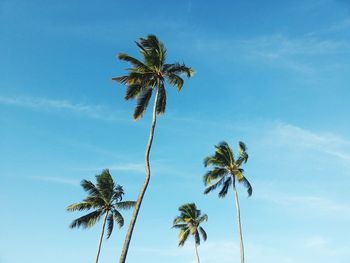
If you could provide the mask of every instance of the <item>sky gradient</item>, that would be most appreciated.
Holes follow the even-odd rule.
[[[199,253],[203,263],[239,262],[239,250],[233,193],[220,200],[215,193],[204,196],[202,178],[205,171],[202,160],[214,151],[214,144],[226,139],[236,151],[239,140],[247,144],[249,157],[244,173],[253,185],[253,195],[248,199],[244,187],[238,186],[247,263],[348,263],[350,256],[349,222],[350,218],[350,131],[349,112],[350,90],[350,2],[345,0],[271,1],[223,1],[212,3],[201,1],[42,1],[0,0],[0,160],[0,199],[2,206],[0,221],[0,263],[29,263],[94,262],[101,224],[90,230],[68,229],[70,222],[81,214],[65,212],[67,205],[81,200],[85,195],[78,183],[83,179],[94,180],[94,175],[108,167],[116,181],[125,187],[127,201],[136,198],[144,177],[143,159],[151,121],[150,110],[138,123],[132,120],[134,101],[123,101],[125,88],[110,79],[123,74],[128,65],[117,60],[116,56],[120,51],[139,57],[134,41],[151,33],[157,35],[167,48],[169,62],[180,61],[195,69],[194,77],[186,81],[181,93],[168,86],[167,113],[158,119],[151,156],[152,178],[139,215],[129,252],[128,263],[146,262],[195,263],[195,253],[192,239],[182,248],[177,248],[177,231],[170,228],[178,207],[187,202],[194,202],[210,218],[203,226],[208,234],[208,241],[200,246]],[[117,262],[128,224],[121,230],[115,229],[110,239],[103,243],[100,261],[106,263]],[[127,224],[131,212],[124,212]]]

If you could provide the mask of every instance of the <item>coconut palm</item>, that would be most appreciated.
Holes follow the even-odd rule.
[[[128,70],[128,74],[123,76],[113,78],[116,82],[126,85],[126,89],[125,100],[137,99],[137,101],[133,116],[136,121],[141,118],[146,110],[153,93],[155,93],[152,118],[152,122],[147,146],[145,154],[145,166],[146,174],[145,179],[140,191],[128,229],[120,258],[120,263],[124,263],[127,255],[129,246],[141,204],[149,182],[151,174],[149,159],[156,123],[157,116],[165,112],[167,99],[165,85],[167,83],[181,91],[184,81],[181,77],[183,74],[190,78],[193,73],[192,69],[182,64],[176,63],[170,64],[166,64],[166,50],[162,42],[159,41],[155,35],[148,35],[147,38],[140,38],[136,44],[138,47],[143,61],[141,61],[124,53],[119,53],[118,58],[123,61],[129,62],[132,66]]]
[[[96,259],[96,263],[98,262],[103,238],[106,224],[107,224],[107,239],[111,236],[114,226],[114,220],[121,229],[124,223],[124,219],[119,210],[129,209],[135,206],[135,201],[121,201],[124,194],[123,187],[115,183],[108,169],[102,171],[102,173],[96,176],[96,185],[90,181],[86,180],[82,180],[81,185],[88,195],[82,202],[71,204],[66,210],[71,212],[76,211],[93,210],[93,211],[85,215],[74,220],[69,227],[73,228],[80,227],[87,228],[91,228],[104,216],[101,235],[99,241]]]
[[[199,225],[203,222],[208,220],[207,214],[201,215],[201,211],[197,209],[196,205],[193,203],[188,203],[179,207],[180,215],[175,218],[173,222],[173,228],[180,229],[179,236],[179,241],[178,245],[183,246],[187,239],[190,234],[194,237],[195,243],[195,249],[198,263],[200,263],[198,252],[198,248],[197,248],[200,244],[200,233],[205,242],[207,238],[207,235],[204,229]]]
[[[203,177],[205,186],[207,187],[204,192],[205,195],[219,187],[221,188],[218,194],[220,198],[224,198],[226,195],[231,184],[234,192],[237,217],[238,234],[240,241],[240,245],[241,263],[244,263],[244,249],[242,232],[241,227],[240,210],[238,198],[238,194],[236,188],[236,181],[241,183],[247,188],[248,196],[252,196],[252,187],[251,185],[244,175],[244,171],[241,167],[243,163],[246,163],[248,159],[248,155],[246,151],[247,148],[243,142],[239,142],[239,156],[235,159],[233,152],[227,142],[222,142],[215,146],[216,150],[214,155],[205,158],[204,163],[205,167],[209,166],[213,167]]]

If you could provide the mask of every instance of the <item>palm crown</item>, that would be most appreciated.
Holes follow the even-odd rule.
[[[107,214],[107,239],[109,238],[113,230],[115,220],[119,227],[122,227],[124,223],[123,217],[118,210],[128,209],[133,207],[136,203],[133,201],[121,201],[124,194],[123,187],[115,183],[108,169],[102,171],[102,173],[96,176],[96,185],[90,181],[86,180],[81,181],[81,185],[88,195],[82,202],[72,204],[66,208],[69,211],[81,211],[93,209],[94,211],[76,219],[70,225],[71,228],[79,227],[90,228],[98,222],[102,216]]]
[[[196,245],[200,245],[200,233],[205,242],[207,238],[207,235],[204,229],[199,225],[203,222],[208,220],[207,214],[201,215],[201,211],[197,209],[196,205],[193,203],[183,204],[180,208],[179,206],[180,215],[175,218],[173,222],[173,228],[180,229],[179,238],[179,246],[183,246],[187,239],[190,234],[194,236]]]
[[[214,155],[205,158],[204,163],[205,167],[210,166],[214,168],[208,171],[203,177],[204,183],[207,187],[204,192],[206,194],[210,192],[218,187],[222,186],[222,187],[219,193],[219,197],[224,198],[228,191],[229,187],[233,184],[234,188],[236,180],[241,183],[247,188],[248,196],[252,196],[252,186],[244,175],[244,171],[241,167],[242,164],[247,162],[248,158],[248,155],[246,151],[247,148],[243,142],[239,142],[239,155],[237,159],[235,159],[233,152],[227,142],[222,142],[215,146],[216,150]]]
[[[159,41],[155,35],[148,35],[147,38],[140,38],[136,44],[139,48],[143,61],[141,61],[124,53],[120,53],[118,56],[119,59],[130,63],[132,67],[128,69],[128,75],[112,78],[114,80],[127,86],[125,97],[126,100],[133,99],[137,99],[137,104],[133,116],[135,120],[141,118],[147,107],[150,99],[154,90],[157,89],[156,104],[156,110],[157,114],[161,114],[165,112],[166,104],[166,97],[165,82],[168,82],[172,86],[176,87],[179,92],[183,86],[184,80],[180,77],[184,73],[187,77],[191,77],[193,73],[192,69],[180,63],[166,64],[166,50],[162,42]]]

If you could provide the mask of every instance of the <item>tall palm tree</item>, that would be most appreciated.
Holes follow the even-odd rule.
[[[204,163],[204,167],[212,166],[212,170],[210,170],[203,176],[204,183],[207,188],[205,189],[204,194],[206,194],[214,190],[218,187],[222,187],[218,195],[223,199],[226,195],[231,184],[234,192],[237,217],[238,234],[240,241],[240,245],[241,263],[244,263],[244,249],[242,232],[241,228],[240,207],[239,208],[238,194],[236,188],[236,181],[240,182],[247,188],[248,196],[252,196],[252,187],[251,185],[244,175],[244,171],[241,167],[242,164],[247,162],[248,158],[247,149],[243,142],[239,142],[239,155],[237,159],[235,159],[233,152],[227,142],[222,142],[215,146],[216,150],[214,155],[205,158]]]
[[[145,154],[145,166],[146,174],[145,179],[140,191],[124,242],[120,259],[120,263],[124,263],[126,258],[133,231],[137,218],[144,195],[147,189],[151,174],[149,159],[156,123],[157,115],[165,113],[166,103],[166,93],[165,84],[167,83],[181,91],[184,81],[180,76],[184,74],[188,77],[192,77],[193,70],[183,64],[176,63],[170,64],[165,64],[166,56],[166,50],[163,43],[158,40],[156,36],[148,34],[147,38],[140,38],[136,44],[139,48],[142,59],[141,61],[124,53],[119,53],[118,58],[131,64],[131,68],[127,69],[129,74],[112,79],[126,86],[125,100],[137,99],[136,107],[134,111],[133,117],[136,121],[141,118],[146,110],[153,93],[155,93],[155,97],[154,101],[151,128]]]
[[[200,233],[205,242],[207,238],[207,235],[204,229],[199,225],[203,222],[208,220],[207,214],[201,215],[201,211],[197,209],[196,205],[193,203],[188,203],[179,207],[180,215],[175,218],[173,222],[173,228],[180,229],[179,236],[179,246],[183,246],[187,239],[190,234],[194,237],[195,241],[195,249],[198,263],[200,263],[198,252],[198,248],[197,248],[200,244]]]
[[[83,216],[76,219],[71,223],[70,227],[74,228],[82,226],[84,228],[92,228],[104,215],[102,230],[98,246],[98,249],[96,259],[96,263],[98,262],[103,238],[106,224],[107,222],[107,239],[111,236],[114,226],[114,220],[120,228],[124,225],[124,220],[119,210],[129,209],[135,206],[135,201],[121,201],[124,194],[123,187],[115,183],[108,169],[102,171],[102,173],[96,176],[96,185],[90,181],[86,180],[82,180],[81,185],[88,195],[82,202],[72,204],[67,207],[67,211],[73,212],[74,211],[81,211],[94,209],[93,211]]]

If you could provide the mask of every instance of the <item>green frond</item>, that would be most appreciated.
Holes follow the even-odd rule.
[[[132,57],[127,54],[123,53],[120,53],[118,56],[119,59],[125,61],[129,62],[130,63],[136,68],[144,72],[149,72],[150,70],[146,65],[137,59]]]
[[[204,229],[203,229],[200,225],[199,230],[202,236],[204,241],[208,240],[207,239],[207,234]]]
[[[182,78],[175,74],[169,73],[171,74],[165,74],[166,78],[171,85],[177,88],[178,91],[181,91],[182,87],[184,83],[184,80]]]
[[[244,177],[240,180],[238,181],[243,184],[247,189],[248,196],[250,197],[252,195],[253,191],[252,187],[249,181]]]
[[[220,186],[224,183],[225,177],[222,177],[220,180],[208,187],[204,190],[204,194],[208,194],[210,192],[216,189],[216,188]]]
[[[219,193],[218,195],[220,198],[224,198],[227,194],[229,188],[232,183],[232,178],[230,175],[225,181],[222,188]]]
[[[152,95],[152,89],[150,88],[146,88],[148,89],[143,90],[141,94],[138,96],[137,105],[134,112],[133,117],[136,120],[140,119],[143,115],[146,110],[150,99]]]
[[[141,84],[137,83],[133,84],[131,84],[127,86],[125,96],[125,100],[133,99],[137,97],[140,93],[142,91],[143,87]]]
[[[117,209],[126,210],[133,208],[136,204],[136,202],[134,201],[122,201],[117,203],[116,202],[115,206]]]
[[[187,227],[187,224],[182,223],[184,224],[175,224],[171,227],[174,228],[179,229],[183,229]]]
[[[93,207],[92,203],[86,202],[81,202],[79,203],[75,203],[68,206],[66,210],[70,212],[77,211],[82,211],[91,209]]]
[[[92,196],[101,196],[101,194],[96,186],[90,181],[86,180],[82,180],[81,183],[82,188]]]
[[[126,84],[128,82],[129,76],[127,75],[123,76],[117,77],[112,78],[112,80],[116,81],[122,84]]]
[[[194,70],[189,67],[188,67],[184,64],[174,63],[172,64],[164,64],[163,69],[163,71],[169,74],[173,74],[180,75],[184,74],[189,78],[193,76],[194,72]]]
[[[106,202],[111,202],[114,193],[114,189],[115,185],[112,177],[108,169],[104,169],[101,174],[96,175],[96,181],[97,181],[96,185],[103,198]]]
[[[112,201],[114,202],[118,202],[122,201],[124,193],[123,187],[117,184],[114,188],[113,191]]]
[[[198,218],[198,222],[201,223],[208,220],[208,218],[207,214],[205,214],[203,215]]]
[[[194,235],[195,239],[195,241],[196,245],[200,245],[200,238],[198,230],[196,230]]]
[[[207,186],[211,184],[211,183],[219,178],[224,176],[228,174],[228,172],[226,168],[216,167],[212,170],[207,171],[205,175],[203,177],[203,181],[205,186]]]
[[[225,160],[223,160],[220,156],[219,159],[217,155],[213,155],[215,156],[210,156],[205,158],[204,161],[204,166],[206,167],[210,166],[214,166],[225,167],[226,165]]]
[[[163,82],[158,88],[157,93],[158,91],[158,95],[156,103],[156,110],[157,114],[163,114],[165,112],[166,104],[166,91],[164,87],[164,86]]]
[[[190,230],[189,229],[183,230],[184,229],[180,230],[179,237],[179,241],[178,245],[181,246],[183,246],[187,239],[190,233]]]
[[[248,161],[248,157],[249,157],[246,151],[247,149],[246,145],[242,142],[240,140],[239,145],[239,157],[237,161],[237,165],[239,166],[243,163],[246,163]]]
[[[140,38],[140,39],[137,46],[142,47],[140,51],[142,55],[143,55],[147,65],[155,68],[159,70],[161,69],[165,61],[166,57],[166,50],[163,44],[158,39],[155,35],[148,35],[147,38]]]
[[[113,213],[113,217],[115,222],[118,224],[119,228],[123,227],[124,223],[124,219],[120,212],[118,210],[114,210],[112,211]]]
[[[183,223],[184,222],[184,218],[181,216],[177,216],[173,221],[173,225],[180,224],[178,223]]]
[[[84,228],[91,228],[100,218],[103,213],[104,213],[103,210],[97,210],[76,219],[71,223],[70,228],[80,227],[81,226]]]
[[[111,235],[113,231],[114,225],[113,215],[114,214],[110,213],[107,218],[107,231],[106,240],[107,238],[108,240]]]

